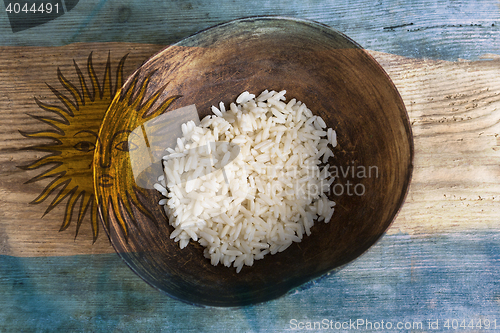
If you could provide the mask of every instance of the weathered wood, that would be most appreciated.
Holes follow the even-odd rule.
[[[338,322],[361,319],[377,322],[423,322],[425,332],[429,321],[439,320],[439,331],[444,331],[445,319],[471,320],[484,326],[484,320],[498,320],[499,227],[498,178],[500,74],[500,12],[498,0],[289,1],[285,7],[282,2],[256,1],[152,1],[127,0],[123,1],[84,0],[68,13],[39,27],[12,34],[7,15],[0,15],[0,46],[0,58],[0,240],[0,331],[85,331],[280,332],[291,329],[289,320],[308,321],[332,320]],[[38,205],[29,205],[49,181],[25,185],[21,184],[37,174],[15,167],[40,157],[39,153],[18,150],[39,141],[21,137],[18,130],[40,129],[40,123],[24,114],[49,115],[34,103],[34,96],[45,102],[61,105],[45,83],[65,92],[57,78],[57,67],[72,83],[78,82],[72,60],[76,60],[88,80],[86,65],[88,55],[92,50],[97,74],[102,81],[107,54],[110,50],[113,71],[122,56],[130,53],[124,69],[126,75],[163,46],[214,24],[245,16],[262,14],[289,16],[317,20],[343,32],[368,49],[387,71],[401,93],[412,121],[415,138],[415,172],[406,203],[386,236],[364,255],[343,269],[276,301],[240,309],[196,308],[168,298],[141,281],[117,256],[102,233],[94,246],[88,220],[84,222],[76,241],[74,222],[65,232],[59,232],[65,207],[59,206],[41,218],[52,197]],[[482,62],[449,62],[425,60],[420,58],[452,60],[496,59]]]
[[[311,1],[295,0],[284,3],[273,1],[247,1],[243,3],[231,0],[209,1],[182,1],[174,0],[145,2],[138,0],[117,1],[87,0],[81,1],[70,11],[56,19],[34,28],[13,33],[6,15],[0,15],[0,45],[60,46],[75,42],[117,42],[148,43],[166,45],[217,24],[244,17],[260,15],[275,15],[314,20],[328,25],[346,34],[366,48],[382,52],[410,57],[455,60],[459,58],[474,60],[485,53],[500,53],[500,20],[498,0],[422,0],[417,2],[408,0],[379,0],[369,1],[361,0]]]
[[[86,68],[89,55],[93,51],[93,63],[98,79],[102,83],[104,76],[104,68],[109,53],[112,66],[112,82],[115,83],[115,72],[120,59],[128,53],[123,75],[126,77],[146,59],[160,48],[155,45],[140,45],[140,51],[136,52],[137,45],[111,44],[76,44],[59,48],[22,48],[8,47],[2,48],[0,58],[0,76],[2,81],[0,103],[0,190],[3,195],[0,204],[0,233],[4,240],[0,245],[0,253],[21,256],[68,255],[82,253],[105,253],[113,251],[102,230],[98,241],[92,247],[92,237],[88,214],[75,241],[75,222],[64,232],[58,232],[63,220],[65,203],[61,204],[42,218],[49,203],[53,200],[54,194],[42,203],[34,205],[29,203],[39,195],[52,179],[48,179],[29,184],[23,183],[50,167],[43,167],[37,170],[26,171],[17,167],[30,164],[47,153],[19,149],[43,143],[48,143],[52,140],[23,137],[19,131],[29,132],[46,131],[52,127],[28,115],[55,117],[52,113],[43,110],[35,102],[35,97],[47,104],[63,106],[47,85],[51,86],[66,95],[71,96],[61,85],[57,76],[57,68],[71,82],[79,88],[78,78],[73,62],[77,63],[90,87],[89,75]],[[89,169],[87,181],[92,182],[92,175]]]
[[[445,232],[454,230],[489,229],[498,230],[498,216],[500,216],[500,187],[498,180],[500,169],[498,162],[500,146],[500,81],[498,77],[500,69],[500,61],[453,62],[410,59],[372,52],[375,57],[386,70],[396,85],[405,102],[412,124],[415,143],[415,168],[412,182],[406,203],[389,232],[422,233]]]
[[[500,65],[499,60],[468,62],[456,62],[420,60],[370,51],[388,73],[401,93],[412,122],[415,144],[415,167],[412,184],[405,204],[388,233],[402,232],[415,234],[474,229],[498,229],[500,190],[498,183],[499,167],[497,162],[499,154],[500,84],[498,77]],[[36,105],[34,96],[49,104],[62,105],[46,85],[48,84],[65,93],[57,78],[58,67],[68,80],[76,85],[78,80],[73,63],[74,58],[88,81],[86,66],[88,55],[93,52],[94,65],[98,78],[102,81],[107,57],[110,52],[113,73],[122,55],[129,53],[123,73],[129,74],[145,60],[161,48],[157,45],[110,43],[106,44],[76,44],[55,48],[21,47],[2,47],[0,54],[0,78],[2,94],[0,98],[0,187],[3,197],[0,206],[0,226],[4,240],[1,244],[0,253],[21,256],[67,255],[85,253],[104,253],[113,251],[102,231],[97,243],[92,246],[91,233],[88,220],[83,223],[78,236],[74,241],[75,223],[63,232],[58,232],[64,213],[64,202],[41,219],[52,197],[37,205],[28,204],[43,190],[49,180],[22,185],[39,172],[22,170],[16,167],[28,163],[44,154],[18,150],[36,143],[40,140],[23,138],[17,130],[34,131],[51,128],[26,115],[47,115],[48,113]]]
[[[0,256],[0,331],[65,331],[88,332],[132,331],[199,332],[286,332],[292,329],[290,320],[305,323],[325,320],[343,323],[360,319],[372,322],[390,322],[396,327],[397,323],[423,323],[422,330],[416,325],[414,332],[444,332],[445,320],[467,321],[474,320],[474,326],[481,320],[482,328],[475,331],[483,332],[486,319],[490,321],[490,332],[498,331],[498,282],[500,278],[498,233],[454,233],[429,237],[417,237],[406,235],[386,235],[364,255],[338,272],[333,273],[273,301],[242,308],[203,308],[191,306],[172,299],[152,288],[141,280],[114,254],[101,254],[76,256],[24,258]],[[362,325],[358,329],[296,330],[309,332],[348,331],[413,332],[409,329],[371,330]],[[428,330],[428,322],[439,320],[439,330]],[[496,318],[497,330],[492,326]],[[465,328],[462,332],[475,332]]]

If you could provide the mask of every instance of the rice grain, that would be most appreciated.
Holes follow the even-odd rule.
[[[305,234],[310,235],[315,221],[330,222],[333,216],[335,203],[325,195],[334,180],[328,170],[329,165],[321,166],[334,156],[329,146],[335,147],[337,143],[336,131],[327,127],[322,117],[314,116],[305,104],[295,99],[286,102],[285,90],[279,92],[265,90],[257,96],[246,91],[239,95],[227,110],[223,102],[210,108],[214,115],[205,117],[197,127],[192,121],[181,125],[183,137],[178,138],[175,149],[168,148],[163,159],[164,172],[153,187],[166,197],[159,202],[164,208],[174,229],[170,236],[182,249],[192,240],[205,247],[204,255],[214,265],[222,264],[228,267],[232,265],[239,273],[243,266],[252,266],[254,261],[263,259],[265,255],[285,251],[295,242],[300,242]],[[236,157],[231,145],[241,150]]]

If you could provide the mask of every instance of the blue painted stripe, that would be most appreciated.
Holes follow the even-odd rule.
[[[70,40],[72,42],[76,41],[77,38],[80,33],[85,29],[86,29],[89,24],[101,10],[107,1],[108,0],[99,0],[99,1],[89,14],[85,17],[71,37]]]
[[[339,323],[359,319],[375,322],[421,322],[427,326],[429,320],[440,320],[441,329],[445,319],[496,319],[500,331],[500,232],[464,233],[446,235],[419,236],[399,235],[387,235],[359,259],[340,270],[294,291],[278,300],[238,309],[199,308],[173,300],[150,287],[140,279],[114,254],[27,258],[0,256],[0,331],[57,331],[125,331],[242,332],[280,332],[293,328],[293,319],[303,323],[326,320]]]
[[[13,35],[9,25],[0,26],[0,45],[59,46],[74,42],[118,42],[168,44],[219,23],[248,16],[265,15],[279,15],[314,20],[328,25],[348,35],[367,49],[409,57],[454,60],[461,58],[474,60],[486,53],[500,53],[500,20],[498,0],[376,0],[372,1],[356,0],[288,1],[286,6],[276,1],[252,1],[230,0],[182,2],[177,0],[151,1],[132,0],[122,3],[114,1],[112,5],[105,6],[107,0],[89,0],[82,2],[61,19],[52,21],[41,30],[31,29],[27,34]]]

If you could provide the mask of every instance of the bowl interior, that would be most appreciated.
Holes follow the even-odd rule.
[[[148,283],[173,297],[190,303],[221,306],[234,306],[266,301],[280,296],[292,289],[356,258],[377,241],[389,226],[403,202],[411,178],[413,150],[412,137],[405,107],[394,85],[378,63],[354,42],[345,36],[323,25],[307,21],[267,17],[237,20],[206,30],[166,48],[150,59],[130,77],[115,98],[104,119],[94,160],[95,186],[100,215],[113,246],[129,266]],[[329,197],[337,203],[331,223],[316,222],[311,235],[281,253],[270,255],[237,273],[235,269],[212,265],[203,256],[203,248],[195,241],[182,250],[169,236],[172,230],[158,202],[162,196],[155,190],[142,188],[136,184],[131,169],[129,151],[120,148],[128,133],[159,114],[194,104],[201,118],[211,113],[209,107],[223,101],[227,105],[245,90],[257,94],[264,90],[287,90],[287,100],[294,98],[303,102],[337,132],[339,145],[334,149],[335,157],[329,162],[337,178],[330,190]]]

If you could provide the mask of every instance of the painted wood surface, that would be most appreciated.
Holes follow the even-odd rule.
[[[484,327],[461,331],[485,331],[484,320],[496,320],[500,328],[500,290],[498,273],[500,266],[499,187],[500,109],[500,4],[497,0],[453,1],[292,1],[286,6],[279,2],[201,1],[171,1],[157,2],[88,0],[79,2],[71,11],[37,28],[13,33],[6,15],[0,15],[0,206],[0,331],[95,331],[278,332],[294,330],[292,319],[305,323],[328,319],[335,323],[361,319],[376,322],[423,322],[414,331],[443,331],[446,319],[482,321]],[[75,224],[59,233],[65,207],[60,205],[42,218],[50,199],[39,205],[29,204],[49,182],[22,185],[37,173],[17,168],[40,154],[18,150],[36,142],[20,135],[18,130],[40,129],[40,123],[25,114],[44,115],[34,98],[61,106],[47,84],[64,91],[57,77],[57,67],[72,82],[78,82],[73,60],[80,66],[87,79],[86,64],[91,51],[97,76],[102,80],[109,51],[113,71],[123,56],[128,53],[123,74],[128,75],[146,59],[166,45],[207,27],[236,18],[264,14],[290,16],[315,20],[329,25],[345,33],[366,48],[385,69],[400,92],[411,119],[415,142],[415,171],[406,203],[385,237],[364,255],[346,267],[273,302],[239,309],[196,308],[173,300],[150,288],[122,263],[102,233],[93,245],[89,222],[85,221],[75,240]],[[429,321],[437,320],[440,330],[431,330]],[[188,319],[180,324],[178,318]]]
[[[369,51],[385,69],[397,87],[405,103],[412,125],[415,147],[414,174],[406,202],[388,233],[426,234],[463,230],[499,230],[498,224],[500,192],[498,163],[500,138],[500,82],[497,78],[500,66],[500,60],[457,62],[412,59],[373,51]],[[76,229],[74,222],[65,232],[58,233],[64,214],[64,202],[44,216],[45,210],[56,195],[51,195],[44,203],[29,205],[50,182],[52,178],[29,184],[23,184],[40,172],[21,170],[18,166],[27,164],[42,153],[20,150],[41,141],[36,138],[24,138],[19,132],[39,131],[51,127],[27,115],[48,115],[36,104],[35,97],[51,105],[62,105],[46,84],[63,91],[56,74],[58,68],[70,82],[78,82],[73,60],[84,69],[91,52],[98,79],[103,81],[105,64],[109,53],[113,69],[123,55],[129,54],[124,71],[126,75],[160,48],[156,45],[119,43],[115,44],[71,44],[67,46],[51,48],[27,47],[2,47],[0,64],[4,95],[0,105],[2,121],[1,159],[3,168],[0,183],[4,194],[1,225],[9,239],[2,248],[3,254],[22,256],[64,255],[113,252],[103,234],[92,247],[89,221],[85,221],[76,240],[72,236]],[[31,68],[36,68],[40,75],[32,76]]]
[[[494,332],[500,330],[500,271],[498,267],[500,259],[500,233],[483,232],[479,233],[455,233],[431,236],[387,235],[364,255],[338,272],[333,273],[273,301],[243,308],[200,308],[178,302],[148,286],[126,267],[116,254],[101,254],[76,256],[24,258],[0,255],[0,305],[0,330],[11,331],[13,327],[17,331],[130,332],[148,331],[161,332],[280,332],[298,331],[431,332],[444,332],[447,319],[451,330],[454,319],[460,325],[464,319],[468,326],[473,319],[475,327],[481,320],[483,329],[458,329],[464,332]],[[329,324],[329,329],[298,330],[309,322],[322,322],[326,319]],[[369,329],[368,322],[381,324],[382,320],[393,325],[393,329]],[[357,324],[340,330],[334,327],[350,321]],[[429,329],[429,325],[437,320],[439,325],[437,330]],[[399,329],[398,324],[411,325],[411,329]],[[485,320],[490,320],[490,329],[485,329]]]
[[[182,1],[174,0],[145,2],[136,0],[112,1],[102,0],[79,1],[74,8],[58,18],[33,30],[26,30],[13,34],[6,15],[0,15],[0,45],[60,46],[75,42],[121,42],[152,43],[164,45],[177,41],[202,29],[237,18],[260,15],[274,15],[295,17],[314,20],[328,25],[348,35],[365,48],[408,57],[451,60],[464,59],[475,60],[488,53],[500,54],[500,12],[498,0],[421,0],[417,1],[381,0],[296,0],[284,2],[255,0],[246,2],[229,0],[211,1]]]

